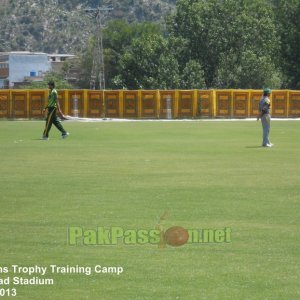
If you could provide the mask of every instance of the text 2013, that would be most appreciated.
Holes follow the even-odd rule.
[[[17,296],[17,292],[15,288],[9,289],[10,288],[6,289],[2,288],[0,290],[0,297],[13,297]]]

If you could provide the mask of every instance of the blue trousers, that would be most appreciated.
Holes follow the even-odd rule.
[[[262,145],[265,146],[268,144],[270,144],[269,136],[270,130],[270,124],[271,118],[270,114],[265,114],[261,117],[261,121],[263,130],[263,140]]]

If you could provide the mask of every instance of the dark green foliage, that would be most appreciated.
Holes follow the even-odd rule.
[[[297,0],[291,0],[287,1],[276,1],[275,6],[275,10],[277,23],[278,33],[281,41],[280,46],[280,54],[279,58],[282,69],[286,77],[285,85],[289,88],[295,88],[300,89],[300,2]]]
[[[256,70],[254,65],[248,66],[251,60],[244,61],[249,51],[259,58],[266,57],[266,61],[273,61],[273,57],[278,53],[278,38],[275,26],[275,22],[270,4],[266,1],[256,1],[230,0],[226,1],[212,0],[208,1],[200,0],[196,1],[184,0],[177,0],[177,12],[168,19],[168,28],[172,35],[184,38],[188,44],[187,51],[185,56],[186,60],[193,59],[202,65],[204,70],[206,84],[209,87],[228,87],[237,86],[245,84],[241,78],[236,76],[229,81],[230,86],[222,79],[221,82],[216,81],[216,77],[222,73],[226,74],[232,72],[236,75],[234,72],[237,67],[241,67],[241,73],[246,72],[248,67],[252,70]],[[253,87],[252,81],[246,81],[247,88]],[[272,67],[276,67],[273,63]]]

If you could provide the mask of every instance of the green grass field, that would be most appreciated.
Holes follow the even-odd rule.
[[[63,122],[71,136],[63,141],[55,127],[51,129],[49,141],[39,141],[45,122],[37,121],[0,121],[1,180],[0,211],[0,278],[20,276],[12,273],[11,265],[48,267],[53,264],[61,266],[123,266],[123,274],[70,274],[22,275],[24,278],[45,277],[54,279],[54,285],[42,286],[0,285],[0,289],[16,288],[18,299],[192,299],[248,300],[253,299],[300,299],[299,227],[300,177],[300,121],[273,121],[270,140],[276,145],[270,149],[261,147],[261,127],[260,123],[239,121],[233,122],[111,122],[91,123]],[[94,230],[99,226],[110,228],[115,226],[134,230],[155,228],[161,216],[166,210],[170,210],[163,225],[165,229],[175,225],[190,229],[217,229],[227,227],[231,228],[231,243],[189,243],[179,247],[159,248],[157,244],[125,244],[121,241],[116,245],[86,245],[81,241],[71,247],[68,242],[68,228],[74,226]],[[9,273],[3,271],[7,266]]]

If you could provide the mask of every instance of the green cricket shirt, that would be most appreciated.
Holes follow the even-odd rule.
[[[48,108],[55,107],[56,109],[57,105],[57,98],[58,98],[56,89],[52,89],[52,90],[49,95],[48,100]]]

